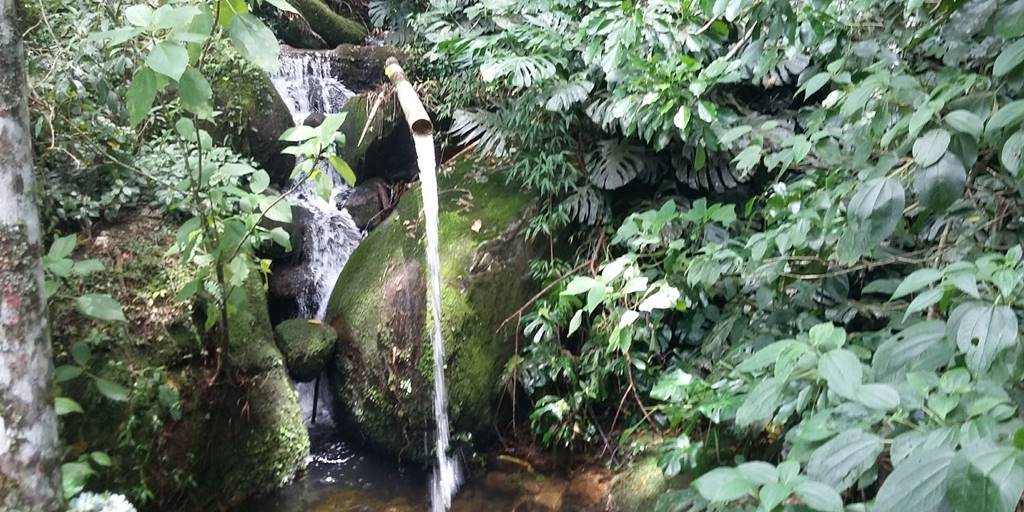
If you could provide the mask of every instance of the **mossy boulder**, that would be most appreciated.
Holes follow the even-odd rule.
[[[294,156],[280,153],[288,144],[279,140],[280,135],[294,124],[290,111],[271,81],[267,73],[251,64],[226,43],[218,43],[212,47],[210,60],[204,69],[210,80],[215,108],[222,113],[216,122],[206,127],[218,141],[224,142],[237,152],[253,159],[270,174],[273,183],[280,185],[286,183],[295,163]]]
[[[291,375],[296,381],[305,382],[312,381],[322,373],[335,347],[337,339],[337,334],[332,327],[319,322],[300,319],[291,319],[278,324],[274,330],[278,346],[284,357],[285,363]]]
[[[88,373],[57,384],[60,394],[78,401],[88,413],[61,416],[61,436],[67,447],[66,462],[102,450],[111,456],[114,464],[89,480],[86,490],[110,490],[125,494],[143,510],[222,510],[247,496],[272,490],[304,468],[310,446],[297,397],[286,372],[283,357],[274,342],[261,276],[254,271],[233,302],[246,312],[229,317],[232,337],[221,360],[204,352],[217,334],[203,329],[202,305],[176,300],[176,292],[191,279],[194,269],[166,251],[175,238],[173,224],[151,212],[136,212],[92,237],[75,255],[75,259],[95,258],[104,262],[105,270],[85,276],[73,276],[64,282],[68,296],[103,292],[119,299],[128,322],[96,322],[81,315],[72,299],[52,299],[50,310],[56,365],[82,365]],[[90,376],[96,376],[127,388],[128,400],[118,401],[102,395]]]
[[[299,471],[305,468],[310,446],[297,395],[285,370],[282,366],[224,386],[211,411],[211,431],[200,478],[199,496],[206,496],[210,502],[220,504],[234,504],[251,495],[275,489],[291,481]]]
[[[344,17],[335,12],[321,0],[292,0],[291,4],[299,11],[312,28],[328,45],[332,47],[345,43],[361,43],[367,36],[367,30],[359,23]]]
[[[329,300],[327,320],[339,332],[339,342],[329,372],[338,418],[372,447],[395,456],[424,462],[428,457],[434,428],[432,359],[424,257],[422,203],[419,187],[415,186],[403,196],[396,209],[351,255]],[[440,245],[442,265],[442,320],[451,421],[455,431],[472,433],[478,439],[490,432],[503,369],[513,351],[514,321],[500,329],[502,322],[527,300],[536,287],[528,277],[527,262],[533,255],[532,246],[524,241],[520,230],[533,205],[529,195],[506,186],[497,174],[478,161],[465,161],[442,170],[440,178]]]
[[[689,476],[685,474],[672,477],[667,477],[659,465],[657,456],[651,455],[643,455],[621,472],[616,475],[612,481],[610,493],[610,509],[619,512],[644,512],[655,510],[658,500],[669,491],[683,488],[689,484]]]

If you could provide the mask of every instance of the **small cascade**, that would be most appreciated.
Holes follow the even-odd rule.
[[[288,106],[296,126],[302,123],[310,113],[336,113],[344,103],[355,94],[339,80],[332,75],[330,55],[325,52],[284,50],[280,56],[280,65],[278,71],[271,77],[275,87]]]
[[[445,512],[451,505],[451,501],[462,479],[458,462],[449,454],[450,442],[450,428],[447,409],[448,405],[448,395],[444,370],[445,353],[441,320],[441,274],[439,248],[439,211],[435,153],[433,138],[430,133],[414,134],[414,139],[420,175],[426,233],[426,261],[428,266],[432,325],[434,404],[436,431],[435,445],[436,465],[431,483],[431,504],[433,512]]]
[[[289,198],[293,206],[301,210],[304,228],[304,242],[299,257],[308,284],[300,289],[297,295],[299,318],[324,320],[329,296],[348,258],[363,239],[364,234],[356,225],[348,211],[344,207],[344,202],[351,190],[339,175],[324,162],[317,167],[331,176],[333,185],[330,197],[326,200],[317,194],[314,183],[310,180],[299,183]],[[312,113],[336,113],[354,93],[332,75],[330,63],[326,55],[318,52],[285,51],[281,54],[279,70],[271,77],[276,89],[285,101],[297,126]],[[319,425],[333,425],[327,380],[322,377],[313,382],[296,384],[302,410],[309,423]]]

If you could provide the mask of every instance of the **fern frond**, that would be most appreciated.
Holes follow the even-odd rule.
[[[548,95],[548,98],[545,103],[545,108],[550,111],[557,112],[561,112],[567,110],[574,105],[583,101],[587,98],[594,87],[593,82],[586,80],[576,80],[569,82],[560,81],[553,86]]]
[[[482,155],[500,158],[508,155],[509,143],[504,124],[499,114],[483,110],[468,111],[464,110],[459,110],[454,113],[452,125],[449,131],[452,136],[458,138],[461,144],[477,143],[477,149]]]
[[[597,148],[588,155],[587,162],[587,168],[592,183],[603,190],[613,190],[624,186],[642,173],[652,162],[644,147],[632,144],[625,141],[614,139],[607,139],[597,143]]]
[[[491,82],[501,78],[506,78],[508,84],[517,88],[528,88],[539,82],[552,77],[556,71],[556,66],[548,56],[511,56],[488,61],[480,66],[481,75],[484,81]]]
[[[595,225],[602,223],[608,216],[608,206],[604,195],[594,188],[589,186],[583,186],[578,189],[564,201],[564,205],[570,218],[582,224]]]

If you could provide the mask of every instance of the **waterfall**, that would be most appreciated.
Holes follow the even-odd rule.
[[[302,210],[304,244],[298,257],[308,283],[300,289],[297,295],[300,318],[324,320],[328,299],[345,264],[364,236],[344,206],[344,202],[351,190],[343,180],[328,164],[321,162],[317,167],[331,176],[334,185],[327,201],[318,195],[311,179],[299,184],[289,198],[293,206]],[[270,78],[287,105],[295,123],[300,125],[310,113],[336,113],[354,93],[331,74],[329,61],[326,55],[318,52],[283,51],[281,55],[279,70]],[[332,424],[331,400],[323,399],[329,396],[326,379],[320,378],[313,382],[296,384],[303,415],[319,426]],[[318,384],[320,399],[313,419],[314,400]]]
[[[331,74],[331,56],[325,52],[284,50],[281,52],[279,69],[271,78],[280,95],[287,105],[296,125],[301,124],[310,113],[336,113],[344,103],[356,94]]]
[[[428,133],[419,133],[414,135],[421,185],[426,233],[426,261],[428,265],[432,327],[434,405],[436,428],[435,440],[436,464],[431,483],[431,503],[433,512],[444,512],[450,507],[452,498],[461,482],[461,472],[456,460],[449,454],[450,430],[447,408],[448,401],[444,370],[445,354],[441,320],[441,274],[439,248],[439,212],[435,154],[432,135]]]

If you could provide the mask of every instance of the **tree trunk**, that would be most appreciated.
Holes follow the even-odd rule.
[[[41,233],[37,209],[31,196],[33,179],[27,99],[27,88],[21,39],[16,19],[15,0],[0,0],[0,510],[42,512],[59,511],[62,506],[59,451],[56,419],[50,387],[52,368],[51,347],[47,328],[40,244]]]

